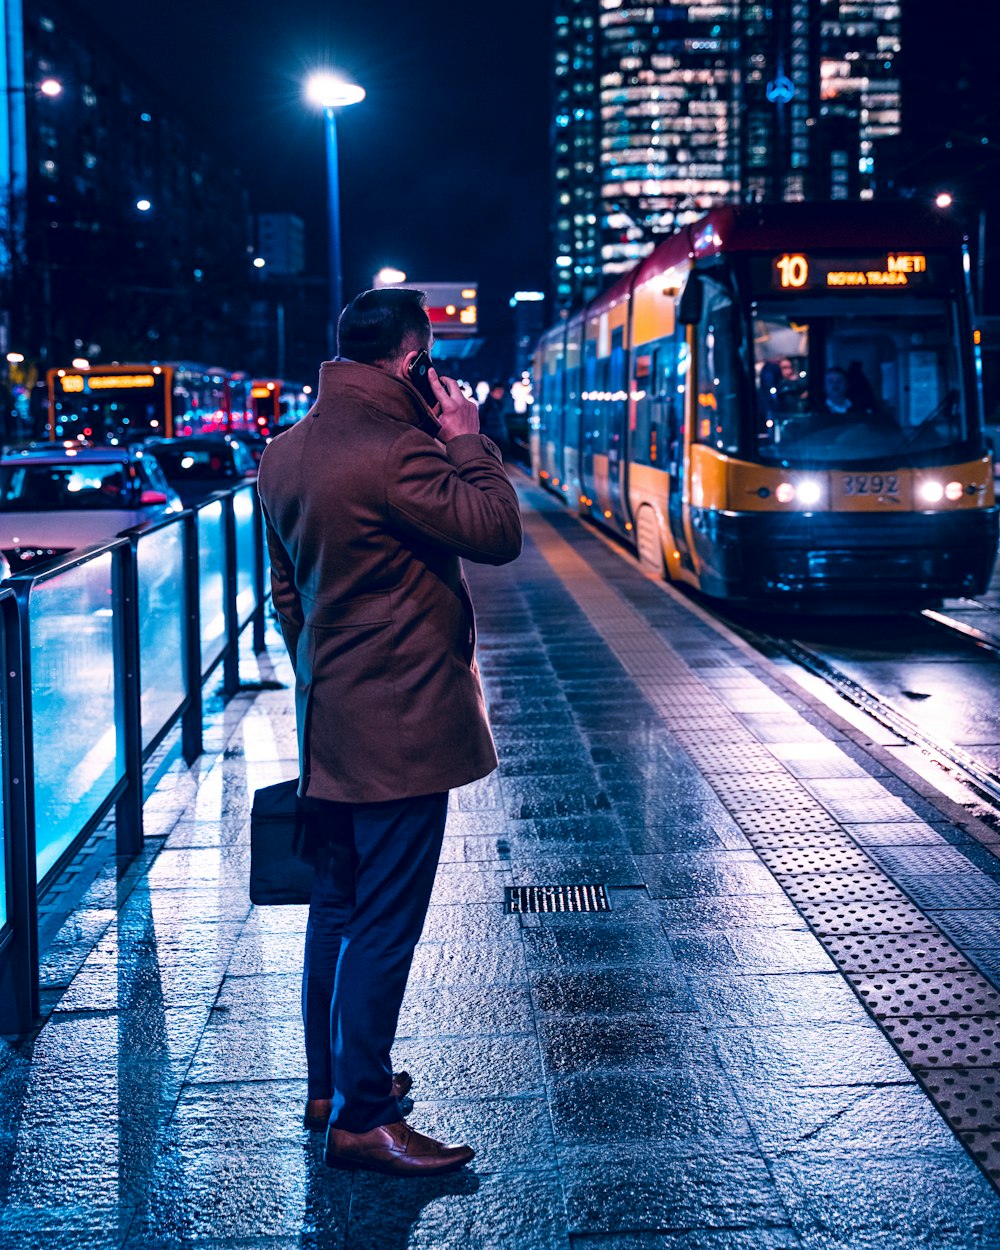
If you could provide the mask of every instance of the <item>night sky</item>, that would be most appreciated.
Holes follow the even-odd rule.
[[[325,274],[325,163],[322,122],[303,100],[301,82],[313,67],[335,67],[367,88],[367,101],[341,113],[340,134],[346,295],[371,283],[371,275],[385,263],[400,266],[415,280],[480,281],[484,312],[502,307],[517,288],[545,286],[548,265],[550,0],[433,0],[420,6],[409,1],[288,0],[269,9],[239,0],[173,0],[165,5],[136,4],[134,0],[86,0],[86,18],[107,30],[138,68],[199,125],[210,145],[241,169],[256,210],[294,211],[306,220],[310,270]],[[941,20],[940,0],[903,0],[905,117],[919,134],[940,133],[941,116],[982,88],[982,125],[996,126],[996,104],[987,93],[989,40],[973,37],[987,0],[949,0],[947,24]]]
[[[480,281],[482,299],[501,308],[515,289],[544,285],[547,273],[549,4],[544,0],[434,0],[424,5],[387,0],[367,4],[292,0],[266,7],[239,0],[171,0],[167,5],[135,4],[134,0],[87,0],[85,14],[120,42],[136,66],[193,117],[210,143],[242,170],[255,210],[293,211],[306,220],[310,270],[325,275],[326,169],[322,119],[304,100],[301,83],[313,67],[335,68],[365,87],[368,99],[342,112],[339,127],[346,296],[370,284],[373,273],[387,263],[403,268],[413,280]]]

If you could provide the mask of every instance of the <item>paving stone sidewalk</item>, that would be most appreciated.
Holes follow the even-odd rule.
[[[591,583],[572,584],[552,551],[583,552],[609,594],[633,607],[671,647],[750,686],[739,654],[565,516],[552,514],[528,488],[529,537],[522,560],[503,569],[467,568],[478,610],[480,658],[502,765],[497,775],[453,794],[442,865],[404,1006],[393,1060],[414,1074],[412,1124],[431,1135],[470,1141],[479,1153],[469,1172],[431,1183],[329,1172],[322,1163],[320,1140],[300,1127],[305,1088],[299,997],[304,908],[250,908],[247,898],[249,804],[255,788],[296,773],[293,707],[289,689],[248,691],[211,713],[204,758],[192,769],[170,762],[146,808],[148,853],[119,880],[108,864],[45,953],[47,1022],[32,1042],[0,1045],[0,1247],[88,1250],[107,1247],[414,1248],[425,1250],[823,1250],[1000,1249],[1000,1197],[943,1120],[683,746],[581,606]],[[755,688],[741,715],[769,736],[779,766],[821,782],[861,770],[853,745],[811,721],[808,709]],[[605,883],[613,908],[607,914],[505,915],[504,886]],[[879,794],[911,805],[888,820],[892,843],[969,853],[964,870],[993,873],[933,811],[879,783]],[[267,657],[242,656],[244,681],[292,680],[276,631],[269,629]]]

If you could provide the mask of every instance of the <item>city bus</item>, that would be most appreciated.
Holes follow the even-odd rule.
[[[47,372],[48,405],[47,434],[51,440],[69,440],[99,444],[129,442],[149,436],[168,437],[252,428],[247,376],[220,368],[185,362],[99,365],[86,368],[55,368]]]
[[[998,523],[990,448],[985,436],[968,285],[969,263],[962,235],[948,222],[903,204],[802,204],[722,208],[667,238],[601,296],[544,334],[535,352],[531,449],[534,474],[541,484],[629,545],[646,568],[720,599],[831,608],[895,609],[983,591],[997,553]]]
[[[250,405],[252,414],[251,421],[252,427],[265,436],[273,434],[294,424],[306,414],[313,402],[313,387],[279,379],[253,379],[250,384]]]

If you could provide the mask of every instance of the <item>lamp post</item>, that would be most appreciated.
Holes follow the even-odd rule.
[[[986,239],[986,207],[981,205],[977,212],[976,271],[974,309],[979,317],[985,315]],[[938,209],[945,210],[955,207],[955,197],[950,191],[944,190],[935,195],[934,204]]]
[[[364,89],[327,72],[312,74],[306,85],[307,96],[311,102],[322,109],[325,122],[328,188],[329,282],[330,315],[328,325],[328,351],[331,358],[335,352],[336,328],[343,302],[343,287],[340,224],[339,182],[336,124],[336,109],[360,102],[366,97]]]

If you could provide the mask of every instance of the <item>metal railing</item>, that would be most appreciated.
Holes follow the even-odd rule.
[[[0,1034],[21,1034],[31,1029],[39,1014],[38,901],[113,809],[117,855],[132,857],[143,848],[143,765],[172,729],[181,724],[181,751],[189,765],[202,751],[202,688],[221,663],[225,696],[239,690],[238,638],[252,624],[254,651],[263,651],[266,555],[261,507],[253,482],[214,495],[192,509],[58,559],[36,573],[14,575],[0,592],[0,767],[2,771],[0,849]]]

